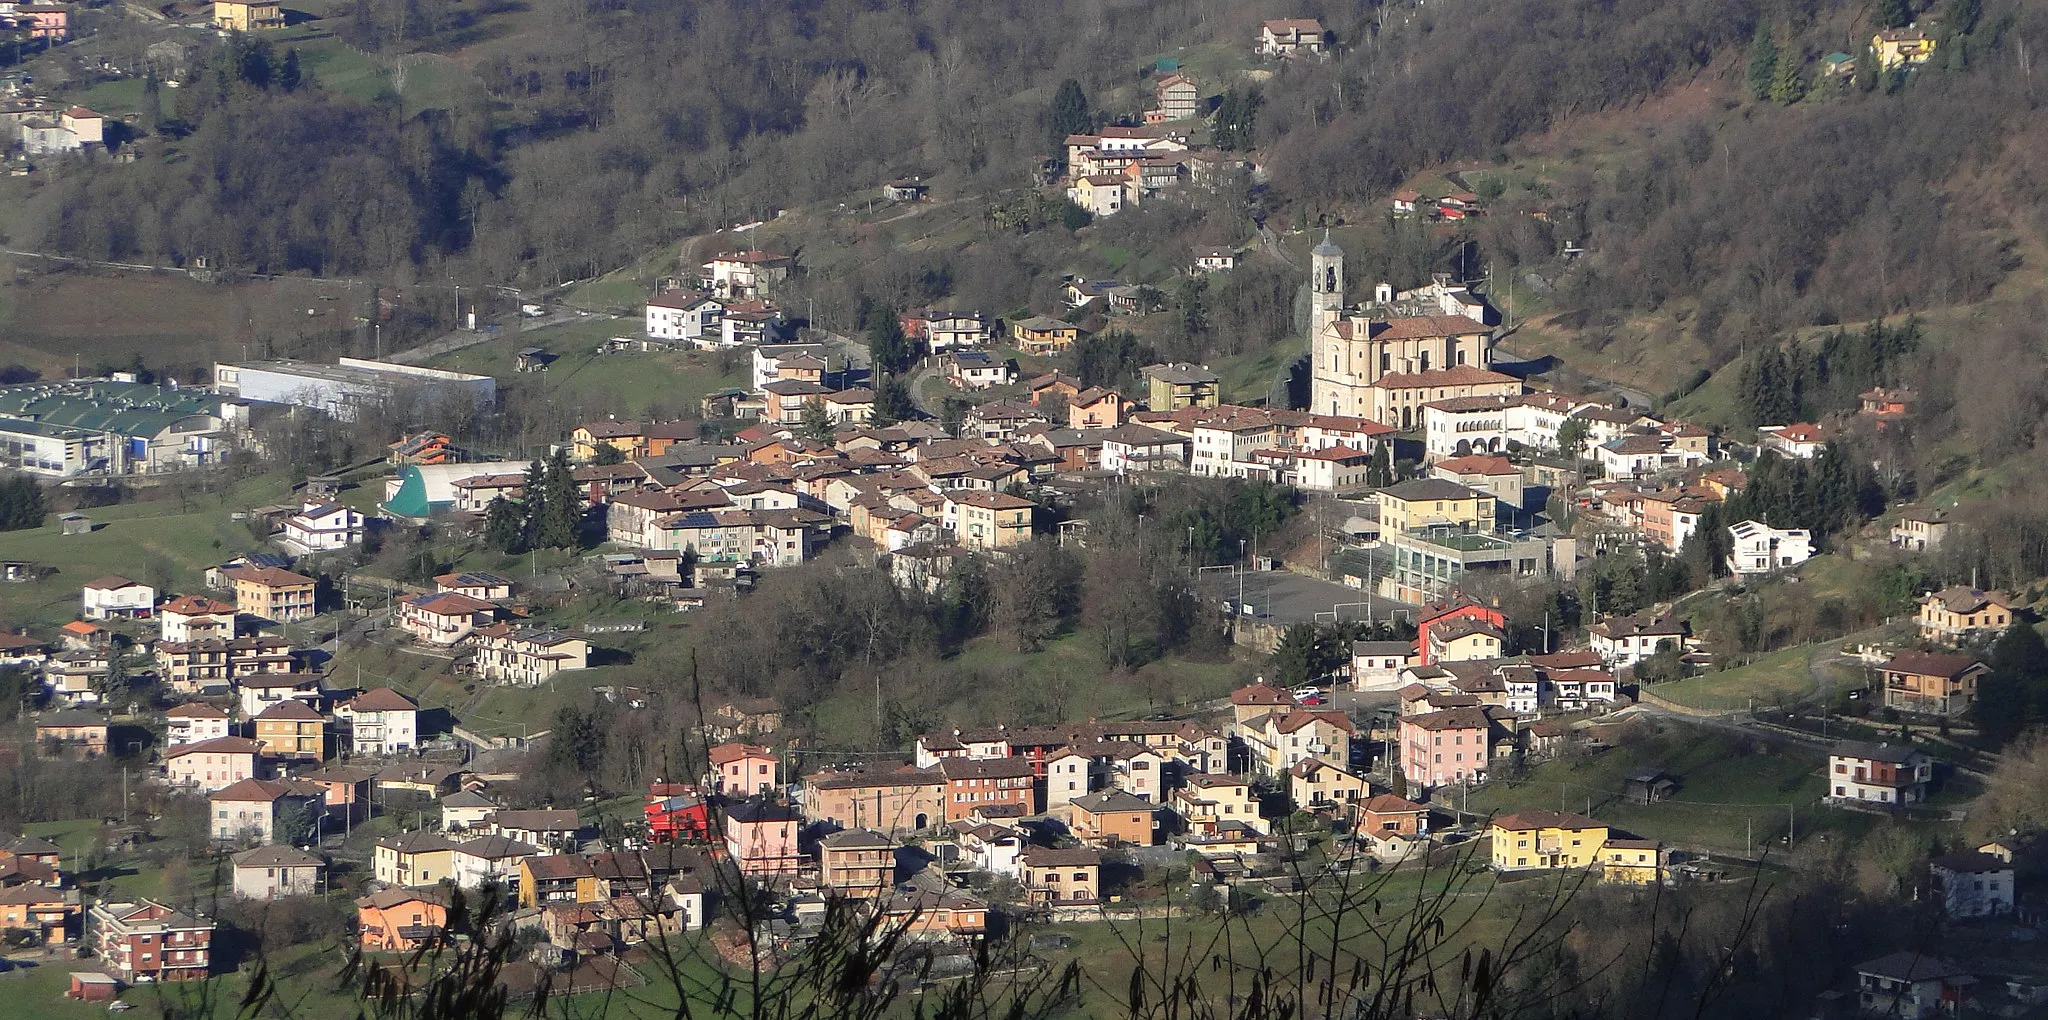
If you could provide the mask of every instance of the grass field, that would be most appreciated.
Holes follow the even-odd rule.
[[[1689,707],[1714,710],[1743,709],[1751,705],[1772,706],[1796,700],[1816,690],[1813,659],[1830,653],[1841,642],[1831,642],[1824,645],[1799,645],[1767,654],[1747,665],[1650,687],[1650,691],[1659,697]]]
[[[1660,839],[1682,847],[1733,853],[1743,851],[1750,826],[1759,841],[1785,834],[1789,808],[1802,819],[1801,830],[1821,824],[1847,824],[1840,812],[1824,812],[1814,806],[1824,794],[1823,756],[1817,751],[1781,747],[1682,724],[1670,724],[1659,737],[1637,745],[1616,747],[1587,760],[1545,762],[1519,782],[1496,781],[1472,793],[1466,809],[1481,814],[1533,810],[1562,810],[1585,813],[1642,837]],[[1680,788],[1670,800],[1647,806],[1627,800],[1625,776],[1642,768],[1659,768],[1677,779]]]
[[[671,415],[696,406],[705,393],[750,383],[750,364],[745,357],[693,352],[665,353],[597,353],[600,344],[614,335],[638,335],[639,323],[626,319],[590,319],[503,337],[433,360],[432,367],[487,374],[499,377],[503,391],[532,394],[557,405],[578,408],[577,417],[606,413],[645,414],[654,409]],[[528,346],[543,346],[560,356],[545,372],[515,373],[515,351]]]

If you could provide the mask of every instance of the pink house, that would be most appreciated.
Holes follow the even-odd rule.
[[[49,41],[55,44],[70,39],[69,7],[57,4],[26,4],[16,8],[16,16],[27,19],[30,23],[29,31],[32,39]]]
[[[795,875],[805,860],[798,847],[799,812],[785,806],[755,799],[728,806],[724,815],[725,842],[729,857],[743,876]]]
[[[163,755],[166,779],[172,786],[194,786],[201,792],[213,792],[259,775],[257,762],[260,746],[257,741],[239,737],[226,736],[168,748]]]
[[[777,785],[777,760],[768,748],[736,742],[713,747],[708,754],[713,773],[711,786],[729,796],[750,798],[772,791]]]

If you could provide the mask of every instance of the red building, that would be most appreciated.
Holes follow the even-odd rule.
[[[1449,599],[1425,604],[1418,613],[1417,653],[1419,664],[1433,665],[1429,639],[1431,625],[1459,619],[1472,619],[1489,623],[1505,632],[1508,619],[1499,609],[1486,606],[1461,594],[1453,593]]]
[[[208,977],[214,922],[184,914],[160,903],[146,899],[133,902],[101,902],[90,908],[97,955],[124,983],[135,984],[139,980],[171,981],[198,980]]]
[[[967,818],[978,808],[1004,804],[1020,804],[1028,815],[1037,813],[1036,782],[1037,769],[1030,760],[1022,758],[976,759],[950,757],[939,761],[937,768],[944,781],[945,797],[944,820],[950,822]]]
[[[644,808],[651,841],[663,843],[677,841],[699,842],[708,840],[710,833],[708,805],[702,794],[694,788],[680,784],[651,783],[649,802]]]

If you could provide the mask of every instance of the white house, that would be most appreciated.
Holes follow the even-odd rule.
[[[1231,248],[1224,246],[1209,246],[1194,249],[1193,270],[1198,273],[1207,273],[1231,270],[1235,268],[1236,252]]]
[[[109,575],[86,583],[82,589],[83,616],[87,619],[99,620],[148,618],[154,610],[157,594],[152,586],[117,575]]]
[[[1591,648],[1612,670],[1632,667],[1668,648],[1682,649],[1687,641],[1685,625],[1669,619],[1651,620],[1630,616],[1616,616],[1596,623],[1589,630]]]
[[[1101,469],[1118,475],[1153,470],[1179,471],[1185,466],[1188,442],[1177,435],[1144,426],[1128,424],[1112,429],[1100,430],[1101,448]]]
[[[980,389],[1008,384],[1015,381],[1016,367],[1013,362],[995,357],[981,351],[958,351],[950,357],[949,376],[956,385],[965,389]]]
[[[174,706],[166,712],[167,733],[166,745],[172,747],[199,743],[229,736],[232,729],[228,713],[204,702],[192,702]]]
[[[187,595],[168,601],[160,609],[158,615],[161,641],[181,643],[208,640],[233,639],[236,631],[236,609],[235,604],[200,595]]]
[[[282,700],[294,699],[317,705],[321,697],[319,673],[262,673],[236,678],[233,683],[244,718],[253,719]]]
[[[325,792],[320,786],[289,780],[245,779],[208,794],[210,817],[209,831],[215,840],[262,844],[303,841],[310,836],[320,814]],[[300,824],[307,826],[306,831],[284,831]]]
[[[1733,544],[1727,561],[1730,571],[1740,577],[1762,576],[1801,564],[1811,557],[1813,552],[1810,532],[1804,529],[1776,529],[1755,521],[1743,521],[1727,527]]]
[[[1257,43],[1257,52],[1262,56],[1289,58],[1305,54],[1322,54],[1325,46],[1325,29],[1317,19],[1279,19],[1266,21],[1262,24]]]
[[[423,642],[443,647],[455,645],[467,639],[476,628],[488,625],[494,620],[498,606],[451,591],[411,596],[399,602],[399,628]]]
[[[417,705],[405,696],[389,688],[377,688],[355,698],[337,710],[337,717],[348,718],[351,724],[354,754],[387,756],[408,753],[418,746]]]
[[[337,504],[307,502],[301,511],[286,518],[279,536],[279,542],[288,548],[307,554],[345,549],[362,541],[365,527],[364,517],[359,511]]]
[[[1786,457],[1809,460],[1816,458],[1825,448],[1831,437],[1818,425],[1809,423],[1795,423],[1787,425],[1759,426],[1758,431],[1759,445],[1765,449],[1775,451]]]
[[[233,892],[238,898],[267,900],[284,896],[320,894],[326,861],[317,855],[286,845],[268,845],[233,854]]]
[[[519,882],[519,860],[542,853],[539,848],[505,836],[486,835],[455,845],[451,855],[453,876],[456,886],[468,890],[476,890],[491,882],[505,889],[517,889]]]
[[[718,300],[707,296],[677,291],[652,296],[647,301],[644,312],[644,332],[648,338],[677,341],[693,341],[719,333],[724,307]]]
[[[1933,890],[1949,917],[1958,919],[1999,916],[2013,912],[2015,905],[2014,867],[2010,859],[1982,851],[1972,851],[1935,857],[1930,863]]]
[[[1401,686],[1400,675],[1402,669],[1416,661],[1417,652],[1413,642],[1397,641],[1356,641],[1353,645],[1351,674],[1354,688],[1363,691],[1379,691],[1394,690]]]
[[[1827,799],[1834,802],[1869,804],[1889,808],[1923,802],[1932,779],[1933,761],[1928,755],[1913,748],[1845,742],[1830,751],[1827,779]]]
[[[786,280],[793,265],[792,257],[757,250],[722,253],[704,264],[703,287],[715,294],[735,298],[756,298],[762,288]]]

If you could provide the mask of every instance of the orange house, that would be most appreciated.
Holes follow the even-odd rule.
[[[950,757],[940,761],[936,768],[945,782],[944,820],[950,822],[965,819],[977,809],[993,805],[1012,804],[1021,805],[1027,814],[1035,814],[1037,810],[1035,791],[1035,767],[1028,758],[973,759]]]
[[[414,889],[392,887],[357,900],[360,948],[368,952],[410,952],[438,937],[447,926],[447,905],[444,894],[434,889]]]
[[[1160,829],[1156,813],[1161,807],[1120,790],[1106,790],[1077,798],[1071,802],[1070,828],[1074,836],[1084,843],[1092,845],[1115,842],[1146,846],[1156,845]]]

